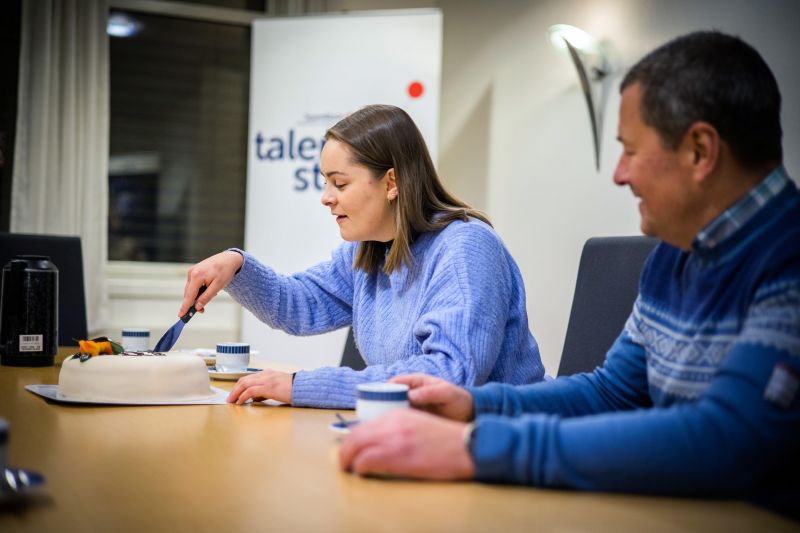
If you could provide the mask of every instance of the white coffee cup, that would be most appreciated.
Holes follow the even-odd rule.
[[[404,409],[409,407],[408,396],[409,387],[405,384],[377,382],[379,383],[369,383],[357,385],[356,415],[359,421],[368,421],[391,411],[399,409]]]
[[[125,351],[145,351],[150,349],[150,330],[143,328],[124,328],[122,331],[122,345]]]
[[[225,342],[227,343],[217,343],[216,358],[216,369],[221,372],[241,372],[246,371],[249,365],[250,355],[250,345],[246,343]]]

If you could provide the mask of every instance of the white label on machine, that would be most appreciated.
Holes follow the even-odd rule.
[[[19,340],[19,352],[36,352],[43,351],[43,335],[20,335]]]

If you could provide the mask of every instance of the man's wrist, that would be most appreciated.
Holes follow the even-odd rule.
[[[470,456],[472,455],[472,449],[473,437],[475,430],[476,426],[474,422],[466,424],[464,428],[462,433],[462,437],[465,447],[467,451]]]

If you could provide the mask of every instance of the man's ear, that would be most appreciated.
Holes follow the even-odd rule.
[[[691,166],[693,177],[698,182],[702,181],[713,172],[717,166],[720,155],[720,137],[716,128],[707,122],[699,121],[691,125],[685,134],[683,146],[686,157],[686,162]]]
[[[396,183],[396,176],[394,168],[391,168],[385,173],[386,181],[387,198],[390,202],[397,198],[398,194],[398,191]]]

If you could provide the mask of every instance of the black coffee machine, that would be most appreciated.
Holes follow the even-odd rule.
[[[53,364],[58,344],[58,269],[47,256],[21,255],[8,262],[3,268],[0,301],[0,363],[9,366],[47,366]]]

